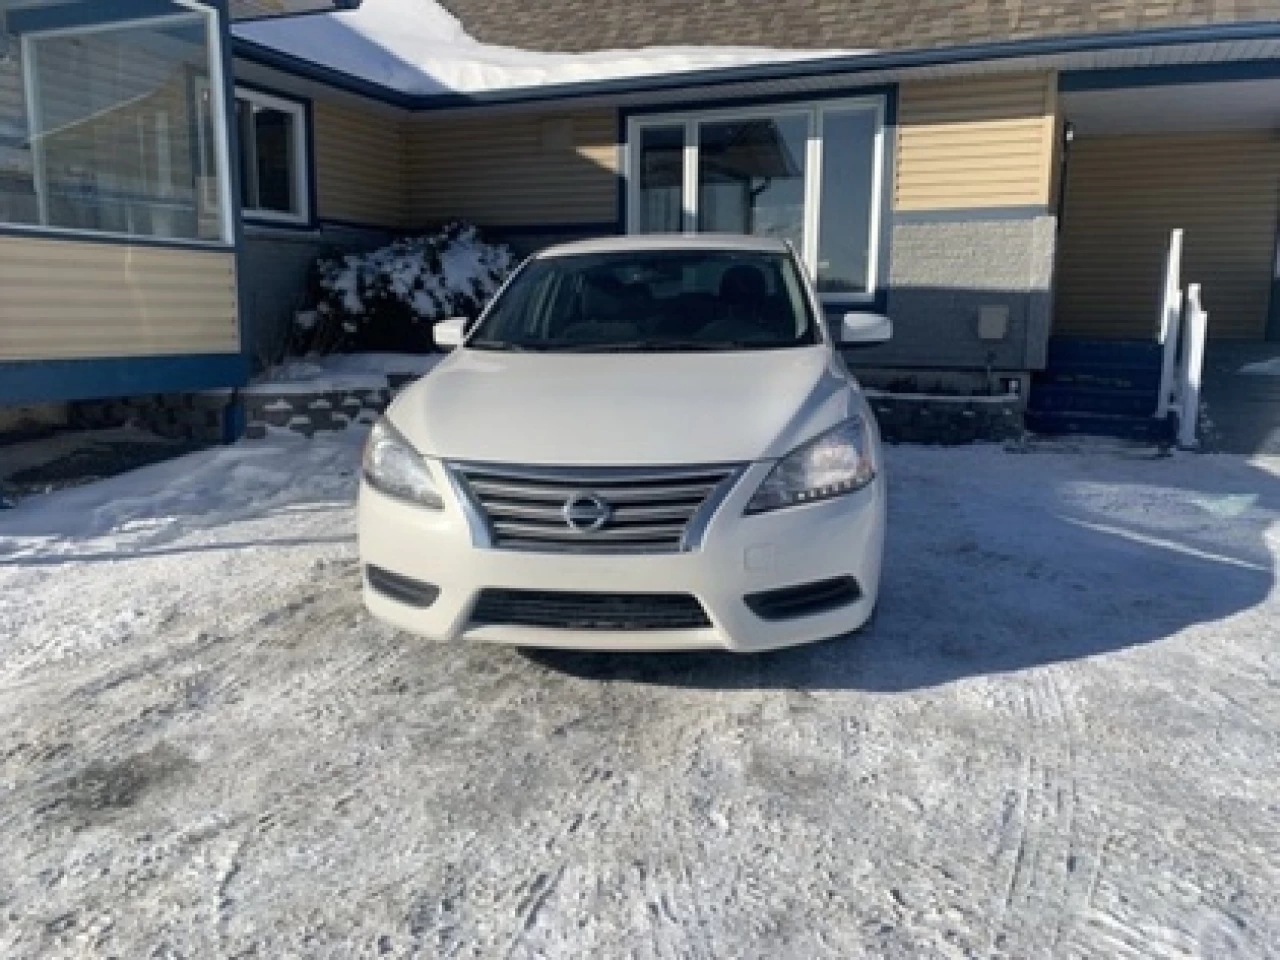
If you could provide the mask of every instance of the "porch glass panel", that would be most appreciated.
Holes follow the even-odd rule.
[[[699,124],[698,141],[699,172],[698,227],[699,231],[748,234],[789,240],[798,252],[804,248],[806,152],[810,119],[805,114],[777,118],[705,123]]]
[[[172,5],[172,14],[118,23],[99,21],[101,5],[85,4],[84,24],[64,14],[54,27],[36,11],[26,18],[11,13],[6,57],[0,57],[0,224],[185,241],[226,241],[225,179],[218,169],[216,146],[226,135],[210,102],[210,34],[215,16]]]
[[[874,96],[654,115],[631,118],[628,129],[627,223],[631,233],[675,232],[680,229],[764,236],[789,241],[816,281],[825,303],[864,304],[876,301],[883,262],[879,249],[881,224],[886,213],[885,172],[885,99]]]
[[[822,154],[821,197],[817,265],[817,285],[822,294],[861,294],[870,289],[874,191],[878,118],[874,109],[824,110],[822,117]]]
[[[683,214],[682,196],[685,129],[683,125],[642,128],[638,153],[639,205],[636,214],[636,233],[665,233],[680,232],[683,227]]]

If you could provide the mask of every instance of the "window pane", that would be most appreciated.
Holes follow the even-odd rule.
[[[682,201],[684,136],[683,126],[642,129],[640,133],[638,208],[635,213],[635,231],[642,233],[680,232],[683,228],[683,205]]]
[[[255,106],[253,127],[255,135],[256,158],[257,209],[283,213],[299,213],[299,208],[295,191],[294,120],[292,115],[265,107]]]
[[[799,252],[802,248],[804,227],[805,161],[808,132],[808,115],[798,115],[774,119],[704,123],[699,125],[699,170],[698,229],[702,231],[752,234],[790,240]]]
[[[7,42],[8,58],[0,57],[0,222],[29,224],[38,223],[38,207],[35,193],[32,155],[28,138],[27,114],[23,91],[23,70],[17,36],[0,37],[0,45]],[[4,18],[0,16],[0,35],[4,29]]]
[[[208,111],[201,109],[199,80],[208,75],[205,18],[196,16],[162,25],[32,38],[34,90],[25,90],[17,55],[0,64],[0,218],[14,223],[181,239],[221,239],[220,217],[201,216],[200,194],[219,202],[216,172],[207,183],[200,140]],[[12,55],[20,49],[15,37],[8,44]],[[34,148],[27,124],[36,127]]]
[[[877,198],[873,197],[877,115],[875,111],[864,109],[849,111],[826,111],[823,118],[823,150],[817,283],[820,293],[862,293],[870,289],[871,213]]]
[[[256,141],[252,106],[246,101],[237,98],[235,106],[235,112],[238,142],[240,147],[239,163],[241,205],[244,210],[257,209],[259,191],[257,181],[258,166],[255,159]]]

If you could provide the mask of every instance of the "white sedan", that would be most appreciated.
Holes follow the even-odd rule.
[[[863,626],[875,608],[882,562],[886,497],[878,428],[860,389],[840,358],[813,287],[788,244],[750,237],[654,237],[592,241],[551,248],[525,262],[470,330],[453,320],[436,328],[439,343],[457,347],[450,357],[400,395],[369,436],[359,497],[358,530],[366,605],[373,614],[405,630],[433,637],[539,646],[619,650],[720,648],[743,652],[763,651],[842,635]],[[844,345],[881,342],[891,334],[887,317],[857,313],[845,315],[839,333]]]

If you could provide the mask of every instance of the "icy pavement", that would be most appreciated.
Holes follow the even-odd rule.
[[[1013,454],[994,448],[890,450],[891,524],[884,601],[874,626],[858,637],[766,657],[535,654],[423,642],[370,622],[358,603],[350,504],[357,437],[237,445],[25,503],[0,518],[0,956],[392,957],[1280,957],[1280,608],[1273,570],[1280,550],[1280,461],[1212,456],[1145,459],[1113,449]]]

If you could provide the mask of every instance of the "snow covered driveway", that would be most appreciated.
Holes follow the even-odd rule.
[[[1280,549],[1280,462],[1209,456],[1152,461],[1111,451],[1010,454],[995,448],[890,450],[892,501],[886,589],[878,619],[865,635],[768,657],[539,654],[428,643],[371,623],[358,602],[350,506],[357,438],[241,444],[33,501],[0,515],[0,955],[564,957],[1280,956],[1280,597],[1273,574]]]

